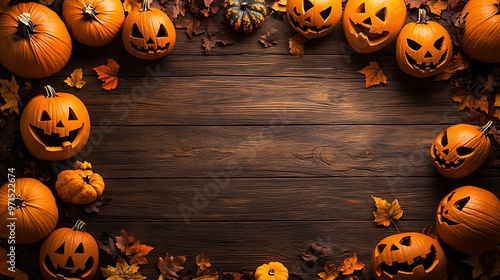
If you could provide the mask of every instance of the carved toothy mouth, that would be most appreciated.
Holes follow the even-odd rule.
[[[401,274],[408,274],[413,273],[416,267],[422,266],[426,272],[430,272],[439,262],[436,258],[436,248],[432,244],[429,253],[422,257],[421,256],[413,258],[413,262],[409,263],[408,261],[403,262],[399,262],[395,261],[390,265],[384,262],[378,265],[376,269],[378,275],[384,274],[382,273],[389,275],[391,278],[396,275]]]
[[[166,45],[162,47],[158,47],[156,48],[152,47],[150,48],[140,47],[137,45],[133,43],[131,43],[132,48],[139,52],[140,53],[147,54],[151,54],[162,53],[168,50],[170,45],[170,43],[166,43]]]
[[[70,131],[68,136],[63,137],[59,137],[58,133],[45,134],[43,129],[34,126],[31,124],[29,125],[31,134],[35,136],[38,141],[44,146],[48,148],[51,147],[60,147],[64,148],[72,145],[82,128],[83,128],[84,124],[79,128]]]
[[[458,160],[451,162],[452,161],[448,161],[442,157],[441,153],[438,151],[436,146],[434,145],[432,151],[433,149],[433,153],[432,157],[438,166],[447,169],[452,169],[459,168],[465,161],[465,159],[456,159]]]
[[[330,28],[331,24],[324,26],[319,27],[313,26],[305,26],[301,25],[298,21],[295,20],[293,15],[292,14],[289,18],[291,23],[292,24],[303,33],[321,33],[325,31]],[[293,11],[296,16],[301,16],[296,9],[296,7],[294,7]]]
[[[360,24],[355,23],[350,19],[349,18],[351,34],[352,33],[358,37],[360,36],[364,38],[369,42],[376,44],[386,40],[389,36],[391,34],[387,31],[384,31],[380,34],[370,32],[370,28],[364,26]]]
[[[71,272],[75,266],[75,265],[71,256],[69,256],[64,268],[59,266],[56,269],[53,264],[49,256],[50,255],[46,255],[44,262],[45,267],[46,271],[47,271],[53,275],[61,275],[65,277],[65,279],[68,278],[82,279],[88,275],[90,270],[94,264],[94,258],[91,256],[88,258],[83,269],[79,268],[72,272]]]
[[[416,60],[412,58],[411,57],[407,52],[405,52],[406,58],[408,63],[415,69],[417,69],[423,72],[425,71],[434,70],[442,65],[442,64],[446,59],[447,55],[447,51],[445,51],[445,52],[440,59],[437,64],[435,64],[432,62],[430,62],[428,66],[426,62],[422,62],[422,64],[418,64]]]

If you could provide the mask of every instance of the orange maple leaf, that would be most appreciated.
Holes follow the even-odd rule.
[[[442,11],[447,9],[448,5],[448,2],[444,0],[431,0],[427,2],[428,7],[429,5],[430,11],[430,12],[436,15],[440,16]]]
[[[295,56],[302,56],[305,52],[305,44],[307,41],[307,39],[301,35],[300,34],[296,34],[291,38],[289,38],[289,45],[290,53]]]
[[[131,257],[130,262],[130,264],[147,264],[148,262],[146,256],[153,248],[153,247],[143,244],[138,240],[131,245],[126,248],[126,252],[125,253],[126,255]]]
[[[93,69],[98,75],[98,79],[104,82],[102,85],[102,88],[107,90],[111,90],[116,88],[118,84],[118,78],[117,74],[119,67],[119,66],[116,61],[110,58],[108,58],[107,63],[107,65],[103,65],[95,67]]]
[[[377,197],[372,196],[375,202],[377,208],[377,212],[372,212],[375,218],[375,222],[379,225],[383,225],[387,227],[395,220],[397,220],[402,217],[403,211],[397,199],[396,199],[390,204],[384,199]]]
[[[161,277],[165,279],[176,279],[180,276],[176,273],[184,269],[183,264],[184,264],[186,260],[186,256],[178,256],[174,257],[174,256],[168,254],[168,251],[165,256],[165,258],[159,257],[158,260],[157,265],[161,273]]]
[[[334,280],[338,277],[340,272],[339,271],[337,267],[333,264],[329,264],[325,263],[324,267],[324,271],[319,273],[318,276],[323,280]]]
[[[348,275],[352,274],[357,270],[361,270],[366,266],[361,262],[359,262],[358,258],[355,252],[353,252],[351,256],[345,259],[341,265],[340,265],[339,269],[343,274],[344,275]]]
[[[382,83],[386,84],[387,82],[387,78],[383,73],[377,62],[373,61],[370,61],[369,65],[357,72],[365,75],[365,87],[368,88],[368,87]]]

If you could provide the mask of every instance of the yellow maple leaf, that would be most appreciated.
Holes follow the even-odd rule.
[[[338,277],[340,272],[334,264],[329,264],[325,263],[324,270],[324,271],[319,273],[318,276],[323,280],[334,280]]]
[[[19,116],[19,104],[21,103],[20,98],[18,94],[19,86],[16,81],[14,75],[12,75],[12,79],[11,81],[0,79],[0,93],[5,102],[1,107],[0,105],[0,111],[8,110],[8,115],[15,111]]]
[[[146,279],[146,277],[142,276],[139,271],[139,266],[136,264],[128,265],[124,259],[119,256],[115,267],[108,265],[106,269],[101,267],[102,274],[108,280],[139,280]]]
[[[92,170],[92,164],[90,162],[84,161],[82,162],[78,160],[76,160],[73,165],[73,169],[78,170]]]
[[[70,77],[68,77],[63,81],[67,84],[72,87],[75,87],[79,89],[83,87],[86,83],[87,82],[83,80],[83,72],[82,68],[77,68],[79,69],[75,69],[70,75]]]
[[[390,204],[384,199],[377,197],[372,196],[375,202],[377,208],[377,212],[372,212],[375,218],[375,222],[379,225],[383,225],[387,227],[395,220],[397,220],[402,217],[403,211],[397,199],[396,199]]]
[[[487,280],[492,279],[497,276],[500,276],[500,246],[494,247],[494,249],[479,255],[471,256],[467,258],[464,262],[472,266],[473,268],[472,276],[474,279],[478,278],[481,280]]]
[[[366,266],[361,262],[359,262],[358,258],[355,252],[354,252],[347,258],[346,258],[340,266],[339,269],[343,274],[344,275],[348,275],[352,274],[357,270],[361,270]]]
[[[289,45],[290,53],[295,56],[300,55],[298,56],[302,56],[304,54],[305,50],[305,44],[307,41],[307,39],[301,35],[299,34],[297,34],[291,38],[289,38]]]
[[[370,61],[368,66],[365,67],[361,70],[357,72],[365,75],[365,89],[374,85],[378,85],[381,83],[387,84],[387,78],[383,73],[377,62],[373,61]]]
[[[436,15],[440,16],[442,12],[443,11],[447,9],[448,3],[447,1],[439,0],[431,0],[427,2],[428,7],[429,5],[430,11],[430,12]]]
[[[278,0],[274,2],[273,3],[270,7],[272,9],[278,12],[282,12],[285,13],[286,11],[287,0]]]
[[[201,253],[196,256],[196,263],[200,271],[205,271],[211,267],[210,258],[209,254]]]
[[[141,7],[141,2],[138,0],[124,0],[123,5],[123,9],[124,7],[125,12],[129,13],[133,10],[136,9],[140,9]],[[148,0],[144,0],[146,1]]]

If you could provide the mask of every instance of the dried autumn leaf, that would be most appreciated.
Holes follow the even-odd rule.
[[[365,266],[363,263],[358,261],[358,257],[354,251],[348,258],[346,258],[340,266],[339,269],[343,274],[344,275],[348,275],[352,274],[357,270],[362,270]]]
[[[201,253],[196,256],[196,264],[198,267],[199,271],[205,271],[210,269],[211,265],[210,261],[210,257],[209,255],[204,253]]]
[[[142,1],[136,0],[124,0],[123,5],[124,11],[128,13],[135,9],[140,9]]]
[[[305,44],[307,41],[307,39],[301,35],[300,34],[296,34],[291,38],[289,38],[289,51],[292,55],[297,56],[297,55],[300,56],[304,55],[305,51]]]
[[[422,233],[435,239],[438,239],[438,235],[436,230],[436,226],[434,225],[427,225],[423,228]]]
[[[272,45],[277,44],[277,41],[279,33],[277,29],[275,28],[271,28],[270,30],[266,31],[267,32],[263,35],[261,35],[259,40],[266,48],[269,47],[274,46]]]
[[[396,199],[390,204],[384,199],[377,197],[372,196],[373,200],[374,199],[377,210],[376,212],[372,212],[375,218],[375,222],[379,225],[383,225],[387,227],[391,224],[390,223],[402,217],[403,211],[397,199]]]
[[[484,92],[485,94],[498,92],[499,89],[500,91],[500,68],[497,67],[487,76],[486,81],[483,81]]]
[[[16,81],[14,75],[12,75],[12,80],[9,82],[8,80],[0,79],[0,93],[5,102],[1,107],[0,105],[0,111],[3,112],[7,110],[7,114],[12,114],[10,113],[16,112],[19,116],[19,104],[21,103],[20,98],[18,93],[19,89],[19,86]]]
[[[452,75],[458,71],[463,70],[465,70],[468,66],[468,62],[463,54],[459,51],[456,55],[453,56],[450,62],[445,70],[434,78],[435,81],[441,81],[448,80]]]
[[[419,8],[422,4],[426,4],[428,0],[405,0],[406,5],[410,5],[409,6],[410,9],[415,8]]]
[[[472,278],[478,278],[481,280],[486,280],[493,279],[497,276],[500,276],[500,246],[498,246],[492,250],[479,255],[469,257],[464,261],[473,267]]]
[[[273,2],[273,4],[269,7],[272,9],[278,12],[286,13],[286,10],[287,0],[280,0]]]
[[[130,261],[131,264],[147,264],[148,262],[146,257],[149,252],[153,249],[153,247],[143,244],[138,240],[131,245],[126,248],[125,254],[131,258]]]
[[[107,90],[111,90],[116,88],[118,84],[118,79],[117,74],[119,67],[119,66],[116,61],[110,58],[108,58],[107,63],[107,65],[103,65],[96,67],[92,69],[98,74],[98,79],[104,82],[102,85],[102,88]]]
[[[428,7],[429,5],[430,11],[430,12],[436,15],[440,16],[442,12],[442,11],[446,10],[448,6],[448,2],[443,0],[431,0],[427,2]]]
[[[115,268],[109,265],[108,264],[107,268],[101,268],[102,273],[104,277],[108,280],[139,280],[146,279],[146,277],[141,275],[139,271],[139,266],[136,264],[129,265],[123,258],[119,257],[118,258]]]
[[[387,78],[383,73],[377,62],[373,61],[370,61],[368,66],[357,72],[365,75],[365,87],[367,88],[374,85],[378,85],[381,83],[387,84]]]
[[[8,254],[7,256],[7,251],[2,247],[0,247],[0,275],[3,275],[8,277],[13,278],[16,280],[28,280],[28,278],[27,274],[22,271],[14,266],[9,265],[8,260],[9,262]],[[0,277],[1,280],[4,277]]]
[[[197,276],[192,279],[193,280],[217,280],[219,277],[217,272],[215,272],[211,273],[209,269],[208,272],[205,273],[200,276]]]
[[[51,5],[56,1],[54,0],[39,0],[40,4],[46,5],[47,6]]]
[[[190,41],[191,39],[192,41],[194,31],[201,26],[201,21],[197,19],[190,17],[181,17],[177,22],[175,27],[178,28],[183,29],[181,28],[186,28],[186,33]]]
[[[338,277],[340,273],[336,266],[333,264],[329,264],[325,263],[324,270],[324,271],[319,273],[318,276],[323,280],[334,280]]]
[[[500,94],[496,94],[495,96],[494,105],[496,107],[500,107]]]
[[[110,236],[109,235],[107,241],[102,242],[98,240],[98,242],[99,248],[103,250],[106,254],[110,255],[113,259],[117,258],[120,252],[118,250],[117,246],[116,246],[114,237]]]
[[[120,235],[117,235],[115,236],[116,246],[120,249],[121,253],[125,254],[127,249],[130,245],[134,243],[134,236],[132,235],[129,236],[123,228],[120,233]]]
[[[83,72],[82,68],[77,68],[79,69],[75,69],[70,75],[70,77],[67,77],[64,81],[65,83],[71,87],[75,87],[79,89],[83,87],[86,83],[87,82],[83,80]]]
[[[325,258],[333,253],[332,249],[328,246],[321,244],[320,244],[317,242],[312,242],[310,245],[310,247],[313,253],[317,256],[321,258]]]
[[[175,279],[179,278],[178,274],[176,273],[184,269],[183,264],[184,264],[186,260],[186,256],[177,256],[175,257],[166,253],[165,258],[159,257],[158,260],[157,265],[162,275],[165,279]]]
[[[72,168],[75,170],[92,170],[92,164],[90,162],[84,161],[82,162],[78,160],[76,160],[73,164]]]

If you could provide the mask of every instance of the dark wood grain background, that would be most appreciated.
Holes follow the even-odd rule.
[[[368,55],[356,54],[347,44],[340,23],[328,37],[307,41],[304,57],[291,56],[288,51],[288,36],[293,33],[288,23],[270,17],[261,29],[249,35],[234,34],[237,44],[213,48],[212,55],[204,55],[200,35],[189,42],[183,30],[177,29],[178,42],[170,55],[157,61],[141,61],[127,54],[119,38],[109,46],[98,48],[86,47],[76,43],[69,63],[61,72],[47,79],[33,80],[32,96],[43,93],[43,85],[50,84],[58,90],[74,93],[87,105],[92,121],[92,134],[87,146],[77,157],[92,162],[95,171],[105,177],[106,187],[104,197],[113,199],[98,214],[86,216],[87,230],[99,239],[104,232],[117,234],[123,229],[154,249],[148,256],[149,264],[141,266],[141,271],[151,279],[157,279],[156,259],[167,252],[176,255],[187,255],[186,267],[193,267],[195,255],[203,252],[211,256],[213,268],[220,271],[239,271],[245,267],[250,270],[270,261],[279,261],[306,279],[315,279],[322,266],[307,267],[299,256],[314,241],[334,249],[329,260],[337,265],[354,251],[367,268],[359,275],[362,280],[371,278],[371,251],[381,238],[398,232],[393,226],[388,228],[377,226],[373,220],[374,202],[371,196],[378,196],[389,200],[398,199],[404,211],[403,218],[396,223],[401,231],[421,231],[425,226],[434,224],[435,210],[442,197],[456,187],[471,184],[486,188],[500,196],[500,171],[485,165],[465,179],[452,180],[441,177],[432,165],[429,154],[430,143],[445,127],[462,122],[477,124],[458,111],[451,98],[450,83],[409,77],[399,70],[394,57],[394,44],[379,52]],[[101,84],[92,68],[106,63],[108,57],[118,61],[120,81],[117,89],[110,91],[101,90]],[[388,79],[388,84],[365,89],[364,76],[357,72],[374,60],[378,62]],[[75,68],[82,68],[87,85],[79,91],[62,82]],[[266,49],[257,39],[271,28],[279,29],[278,44]],[[62,219],[58,226],[70,226],[72,221]],[[0,78],[10,79],[10,75],[4,68]],[[71,162],[60,162],[56,168],[68,167]]]

